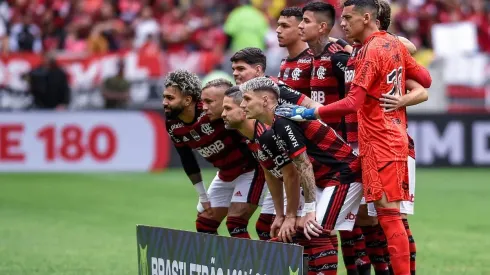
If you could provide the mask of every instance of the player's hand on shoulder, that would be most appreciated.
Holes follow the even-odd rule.
[[[381,101],[380,106],[384,108],[385,112],[391,112],[396,110],[405,106],[405,102],[403,101],[403,97],[399,95],[393,95],[389,94],[385,93],[387,94],[382,94],[382,96],[379,100]]]
[[[314,120],[316,119],[315,114],[315,109],[307,109],[306,107],[295,105],[288,104],[284,104],[277,107],[275,113],[277,115],[295,121],[299,121]]]

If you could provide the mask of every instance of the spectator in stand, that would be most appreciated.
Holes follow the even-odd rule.
[[[490,3],[482,0],[474,0],[471,4],[471,14],[468,20],[472,22],[477,26],[478,42],[480,46],[480,49],[484,52],[490,53]]]
[[[242,1],[243,4],[234,9],[229,15],[225,22],[224,29],[225,33],[228,35],[231,42],[231,50],[233,53],[247,47],[256,47],[264,50],[266,45],[264,38],[270,28],[269,23],[265,15],[259,10],[250,4],[250,1]]]
[[[199,27],[200,23],[194,20],[190,20],[190,15],[183,8],[178,7],[174,7],[167,15],[162,17],[162,23],[161,23],[163,27],[162,31],[163,41],[165,50],[169,53],[184,53],[192,49],[188,46],[188,42],[193,32]]]
[[[7,54],[9,50],[9,38],[8,33],[7,22],[9,22],[10,18],[10,14],[8,4],[6,0],[0,0],[0,56],[3,54]]]
[[[419,27],[419,23],[418,18],[416,13],[409,8],[409,0],[400,0],[399,3],[400,7],[395,18],[395,26],[397,30],[397,34],[398,34],[407,38],[418,47],[420,47],[421,43],[418,35],[417,34]]]
[[[70,89],[68,83],[68,79],[67,75],[61,67],[57,63],[53,54],[45,54],[42,64],[25,75],[24,78],[29,84],[29,91],[32,95],[34,99],[34,107],[40,109],[49,109],[64,110],[67,108],[70,101]]]
[[[10,34],[10,51],[27,52],[41,52],[42,50],[41,30],[37,25],[32,22],[33,14],[27,14],[22,16],[21,22],[15,24],[11,27]]]
[[[130,83],[125,79],[124,74],[124,61],[120,60],[118,64],[118,71],[116,75],[108,78],[104,81],[102,94],[105,101],[105,109],[121,109],[126,108],[130,98]]]
[[[134,47],[139,48],[145,43],[147,38],[151,35],[156,38],[159,38],[160,28],[159,24],[157,22],[153,17],[153,12],[150,6],[143,6],[141,13],[141,18],[137,19],[134,23],[135,36],[134,43]]]

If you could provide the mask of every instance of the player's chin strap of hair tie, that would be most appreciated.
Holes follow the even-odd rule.
[[[304,213],[309,214],[307,213],[315,212],[316,210],[316,202],[311,202],[309,203],[305,203],[304,206]]]
[[[199,195],[199,201],[202,202],[209,202],[209,201],[206,190],[202,181],[195,184],[194,185],[195,188]]]

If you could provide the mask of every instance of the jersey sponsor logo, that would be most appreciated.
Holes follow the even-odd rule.
[[[323,104],[325,103],[325,93],[322,91],[311,91],[311,99],[316,102]]]
[[[198,120],[199,120],[205,116],[206,114],[204,111],[202,112],[201,113],[198,118]]]
[[[350,212],[346,215],[345,220],[354,221],[356,220],[356,215],[351,212]]]
[[[322,56],[320,60],[323,61],[330,61],[331,60],[330,56]]]
[[[297,64],[309,64],[313,61],[311,59],[307,58],[301,58],[303,59],[299,59],[297,62]]]
[[[280,170],[276,167],[275,167],[272,169],[268,171],[275,177],[278,178],[282,178],[283,176]]]
[[[296,81],[300,79],[300,77],[302,70],[298,68],[295,68],[292,73],[291,75],[293,80]]]
[[[345,72],[347,68],[342,62],[338,62],[337,65],[337,67],[343,71],[344,72]]]
[[[325,79],[326,70],[325,67],[321,66],[317,69],[316,75],[317,73],[317,78],[322,80]]]
[[[170,126],[169,133],[174,131],[176,129],[184,127],[184,124],[181,122],[173,124]]]
[[[283,74],[283,79],[286,80],[287,80],[289,76],[290,68],[286,68]]]
[[[217,140],[212,144],[208,146],[199,148],[196,149],[201,156],[205,158],[207,158],[215,154],[217,154],[225,148],[224,144],[221,140]]]
[[[299,145],[298,141],[297,141],[291,128],[290,125],[287,125],[285,128],[288,135],[288,137],[290,140],[293,146],[294,147],[298,147]]]
[[[199,134],[194,130],[191,130],[190,133],[194,140],[199,141],[201,139]]]
[[[285,141],[275,135],[273,135],[274,140],[276,141],[276,145],[279,149],[284,151],[287,152],[287,145]]]
[[[210,123],[205,123],[201,125],[201,130],[204,134],[209,135],[213,133],[214,133],[214,129],[211,127]]]
[[[348,83],[352,82],[354,78],[355,74],[355,70],[346,70],[345,73],[345,82]]]
[[[281,167],[286,161],[286,160],[283,156],[279,155],[275,157],[274,158],[273,160],[276,167]]]
[[[410,196],[409,201],[413,203],[415,199],[415,195],[414,194],[410,194]]]

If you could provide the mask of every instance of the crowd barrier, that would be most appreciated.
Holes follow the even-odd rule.
[[[0,172],[37,172],[42,171],[55,172],[138,171],[159,171],[167,167],[182,167],[180,159],[165,130],[165,121],[162,113],[154,111],[94,111],[72,112],[15,112],[3,113],[0,117]],[[446,114],[423,115],[409,115],[409,132],[415,141],[417,167],[490,167],[490,117],[486,115],[450,115]],[[212,167],[196,151],[195,153],[202,168]]]

